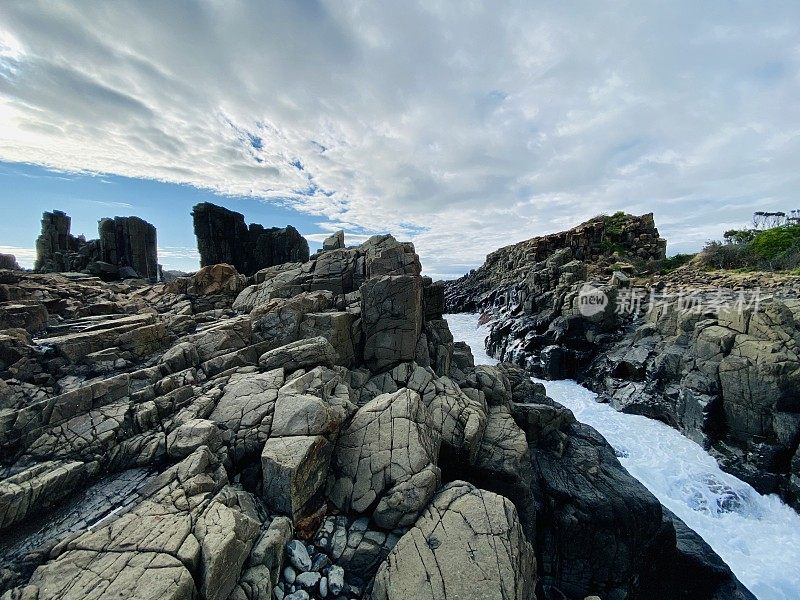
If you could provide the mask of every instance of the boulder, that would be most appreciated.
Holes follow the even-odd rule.
[[[183,458],[189,455],[202,446],[206,446],[213,452],[219,449],[222,445],[221,432],[214,422],[203,419],[191,419],[178,427],[167,436],[167,453],[174,458]]]
[[[232,437],[231,444],[234,458],[237,463],[246,463],[257,458],[271,431],[273,413],[278,394],[278,390],[284,383],[283,369],[276,369],[265,373],[253,374],[235,374],[231,376],[216,406],[208,419],[227,429]]]
[[[388,529],[413,523],[420,511],[426,506],[439,484],[440,472],[436,464],[438,459],[439,439],[432,427],[428,411],[417,393],[407,388],[394,393],[379,396],[359,409],[346,429],[340,433],[333,460],[328,495],[341,511],[365,513],[374,506],[372,517],[376,524]]]
[[[325,483],[333,449],[333,445],[323,436],[308,436],[272,437],[265,443],[261,456],[263,476],[263,498],[270,510],[291,517],[295,524],[301,519],[314,511],[317,506],[309,506]]]
[[[423,327],[422,296],[422,281],[420,277],[406,276],[387,276],[368,280],[361,288],[361,307],[362,327],[364,334],[364,360],[368,367],[375,372],[387,370],[399,363],[414,360],[417,342]]]
[[[166,284],[165,289],[168,293],[185,294],[193,297],[215,295],[223,295],[235,298],[247,285],[246,277],[240,274],[234,266],[222,262],[205,266],[195,273],[186,277],[180,277]]]
[[[536,584],[536,558],[532,547],[523,533],[513,504],[502,496],[479,489],[464,481],[456,481],[444,487],[411,529],[401,538],[377,573],[373,590],[375,600],[404,599],[408,598],[439,599],[472,598],[534,600]]]
[[[293,342],[262,354],[259,360],[259,367],[266,370],[283,367],[286,373],[292,373],[298,369],[312,367],[321,365],[331,367],[336,363],[337,357],[336,350],[326,338],[320,336],[308,339],[304,339]]]
[[[339,230],[326,238],[323,242],[323,251],[326,251],[344,248],[345,247],[344,236],[344,230]]]

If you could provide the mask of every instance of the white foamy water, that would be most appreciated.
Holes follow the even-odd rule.
[[[721,471],[715,460],[698,445],[667,425],[644,417],[620,413],[606,404],[597,403],[595,394],[572,381],[541,381],[546,387],[549,396],[572,410],[578,420],[597,429],[615,449],[623,466],[655,495],[661,503],[677,515],[702,537],[724,560],[740,580],[761,600],[795,600],[800,598],[800,516],[774,495],[764,496],[742,481]],[[478,326],[478,314],[447,314],[446,318],[456,341],[465,341],[470,345],[477,364],[497,364],[485,351],[484,344],[488,328]]]

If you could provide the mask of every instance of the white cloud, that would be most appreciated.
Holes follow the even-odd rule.
[[[35,248],[29,248],[10,246],[0,246],[0,254],[11,254],[15,256],[18,264],[24,268],[33,268],[36,257],[36,252]]]
[[[621,0],[610,4],[589,2],[435,3],[286,2],[254,3],[0,3],[0,159],[31,162],[60,168],[167,180],[289,204],[331,221],[321,231],[342,227],[363,234],[385,230],[415,241],[427,270],[455,275],[481,262],[486,253],[502,245],[575,224],[603,211],[653,212],[673,251],[693,249],[722,232],[721,223],[747,223],[752,210],[796,208],[800,158],[800,5],[792,1],[771,4],[674,2],[653,4]]]

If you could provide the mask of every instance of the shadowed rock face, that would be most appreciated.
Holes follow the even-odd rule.
[[[309,258],[309,248],[307,242],[293,226],[282,228],[265,228],[258,224],[247,225],[242,214],[224,208],[210,203],[200,203],[193,208],[194,229],[201,258],[201,266],[225,263],[233,265],[239,272],[249,276],[264,268],[291,262],[306,262]]]
[[[156,282],[158,275],[156,227],[137,217],[116,217],[112,219],[101,219],[99,223],[100,245],[101,260],[121,268],[128,267],[140,276],[152,282]]]
[[[61,211],[43,212],[41,233],[36,242],[37,256],[34,269],[39,272],[84,272],[108,280],[132,278],[142,278],[154,283],[159,278],[159,267],[157,259],[156,227],[137,217],[118,217],[101,219],[98,224],[99,239],[86,240],[84,236],[75,237],[70,232],[71,218]]]
[[[0,269],[20,270],[21,268],[17,262],[15,255],[11,254],[4,254],[0,253]]]

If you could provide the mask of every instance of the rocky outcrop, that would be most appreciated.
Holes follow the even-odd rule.
[[[358,247],[326,250],[309,260],[261,269],[249,280],[230,264],[209,265],[193,275],[150,286],[134,279],[109,285],[94,277],[0,271],[0,325],[0,414],[0,591],[4,600],[21,598],[134,597],[281,600],[388,598],[584,598],[593,594],[620,599],[681,597],[652,592],[668,576],[674,589],[690,589],[673,563],[686,565],[693,583],[707,579],[701,599],[739,586],[712,551],[696,543],[678,521],[669,520],[654,497],[624,471],[603,439],[554,402],[515,365],[474,366],[468,346],[456,344],[443,316],[443,288],[422,277],[413,245],[377,235]]]
[[[490,255],[482,267],[459,280],[444,283],[448,310],[479,310],[491,321],[486,350],[495,357],[523,366],[530,373],[546,379],[576,378],[618,409],[662,420],[710,449],[722,467],[765,493],[778,493],[798,508],[796,456],[800,442],[800,408],[797,404],[800,328],[797,277],[704,273],[689,266],[665,275],[653,275],[646,260],[663,257],[663,247],[649,214],[639,218],[618,215],[592,220],[572,230],[503,248]]]
[[[619,410],[662,420],[711,450],[722,466],[763,493],[778,493],[800,509],[800,500],[792,486],[792,477],[798,476],[791,463],[800,443],[800,405],[797,401],[797,391],[800,387],[800,300],[780,294],[761,297],[758,306],[741,300],[737,292],[714,291],[692,295],[691,306],[686,307],[684,295],[665,295],[653,300],[653,305],[608,352],[597,358],[585,375],[585,382]]]
[[[303,262],[309,260],[309,248],[307,242],[293,226],[282,228],[265,228],[258,224],[245,225],[244,215],[210,203],[201,203],[193,207],[194,232],[197,238],[202,267],[222,263],[230,264],[239,272],[249,276],[264,268],[291,262]]]
[[[538,287],[554,288],[562,271],[553,271],[574,260],[588,265],[613,264],[620,259],[658,260],[665,257],[666,241],[658,235],[652,212],[638,217],[616,212],[616,215],[596,217],[569,230],[532,239],[501,248],[489,254],[482,266],[459,279],[447,283],[447,301],[451,312],[474,311],[497,305],[507,288],[525,282],[531,289],[531,296],[538,295]]]
[[[99,226],[100,257],[102,261],[117,266],[120,270],[120,277],[125,278],[131,276],[144,278],[151,282],[157,282],[159,274],[159,267],[157,259],[157,248],[156,227],[137,217],[116,217],[112,219],[100,219]]]
[[[17,262],[16,256],[12,254],[6,254],[0,253],[0,269],[17,270],[21,270],[20,266]]]
[[[660,238],[651,214],[638,217],[618,213],[612,216],[597,217],[568,231],[532,239],[502,248],[490,254],[482,266],[459,279],[445,283],[446,304],[449,311],[491,312],[494,318],[487,348],[494,357],[524,366],[537,376],[553,379],[575,377],[580,370],[610,338],[620,325],[613,301],[618,289],[625,284],[619,277],[609,282],[620,268],[633,268],[627,261],[643,264],[664,258],[666,242]],[[587,307],[582,304],[596,297],[606,297],[605,305]]]
[[[72,219],[61,211],[43,213],[41,234],[36,242],[37,256],[34,269],[39,272],[84,272],[108,280],[132,278],[143,278],[153,283],[158,280],[160,269],[157,259],[156,227],[137,217],[115,217],[111,219],[101,219],[98,224],[99,239],[86,240],[84,236],[75,237],[70,232]]]

